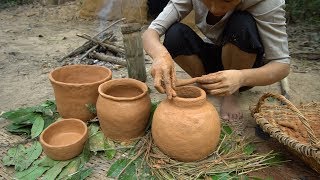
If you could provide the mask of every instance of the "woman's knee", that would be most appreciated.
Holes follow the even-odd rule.
[[[169,27],[165,34],[164,45],[164,46],[170,49],[182,48],[181,47],[184,43],[185,45],[186,37],[185,33],[191,33],[188,31],[192,31],[192,29],[186,25],[181,23],[176,23]]]

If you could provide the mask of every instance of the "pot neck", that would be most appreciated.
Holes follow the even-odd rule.
[[[170,101],[174,104],[179,107],[194,107],[203,105],[206,101],[206,93],[201,89],[197,87],[193,86],[183,86],[185,87],[180,87],[176,89],[177,96],[173,98]]]

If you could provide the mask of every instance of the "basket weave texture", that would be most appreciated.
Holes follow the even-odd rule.
[[[320,174],[320,140],[316,137],[320,137],[320,102],[314,102],[307,104],[301,104],[298,108],[282,95],[267,93],[261,97],[257,105],[252,111],[253,116],[256,122],[264,131],[284,145],[294,154],[303,160],[307,164]],[[274,102],[281,102],[277,103]]]

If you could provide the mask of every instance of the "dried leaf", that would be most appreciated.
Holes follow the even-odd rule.
[[[129,162],[130,160],[126,158],[122,158],[124,159],[120,159],[114,162],[109,169],[107,173],[107,177],[117,178],[120,174],[121,172]]]
[[[31,137],[32,139],[38,137],[41,133],[43,131],[44,125],[44,121],[42,117],[41,116],[37,116],[37,117],[34,122],[31,129]]]
[[[70,163],[70,161],[61,161],[55,165],[48,170],[45,174],[43,178],[43,179],[48,180],[55,180],[56,177],[61,173],[62,169]]]
[[[57,179],[61,179],[69,177],[67,176],[74,173],[77,172],[80,166],[81,161],[80,158],[76,157],[78,158],[73,159],[62,171],[59,175]]]

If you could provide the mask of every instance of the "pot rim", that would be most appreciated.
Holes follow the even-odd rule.
[[[147,94],[148,90],[148,88],[146,84],[142,82],[135,79],[129,78],[122,78],[120,79],[116,79],[107,81],[101,84],[98,89],[99,95],[103,96],[102,97],[116,101],[131,101],[139,99],[143,97]],[[105,90],[105,86],[114,86],[112,85],[116,83],[123,84],[129,83],[127,82],[134,84],[135,86],[136,87],[143,91],[142,93],[136,96],[132,97],[117,97],[109,95],[104,93],[103,90]]]
[[[59,67],[53,70],[49,73],[49,77],[50,81],[60,85],[74,86],[77,87],[81,86],[88,85],[100,84],[111,79],[112,77],[112,71],[108,68],[103,66],[93,65],[83,65],[80,64],[76,65],[70,65]],[[67,83],[55,80],[52,75],[53,73],[54,72],[61,69],[71,68],[74,67],[86,67],[95,68],[99,68],[107,70],[108,74],[106,77],[98,81],[93,82],[89,83]]]
[[[194,86],[183,86],[179,87],[176,87],[175,91],[179,91],[179,89],[184,89],[188,88],[193,89],[199,92],[200,92],[200,96],[196,97],[186,98],[177,96],[172,98],[172,100],[176,105],[181,106],[189,106],[198,105],[204,103],[206,100],[206,94],[204,90],[198,87]]]
[[[82,120],[73,118],[70,118],[66,119],[62,119],[55,122],[50,125],[41,133],[40,138],[40,143],[47,147],[52,148],[64,148],[72,146],[82,141],[87,139],[88,129],[86,123],[85,124]],[[45,141],[43,137],[46,132],[51,128],[55,126],[57,126],[62,123],[63,123],[67,121],[74,121],[81,124],[84,128],[84,133],[81,134],[81,138],[78,139],[80,140],[75,141],[72,143],[67,145],[63,145],[57,146],[49,144]]]

